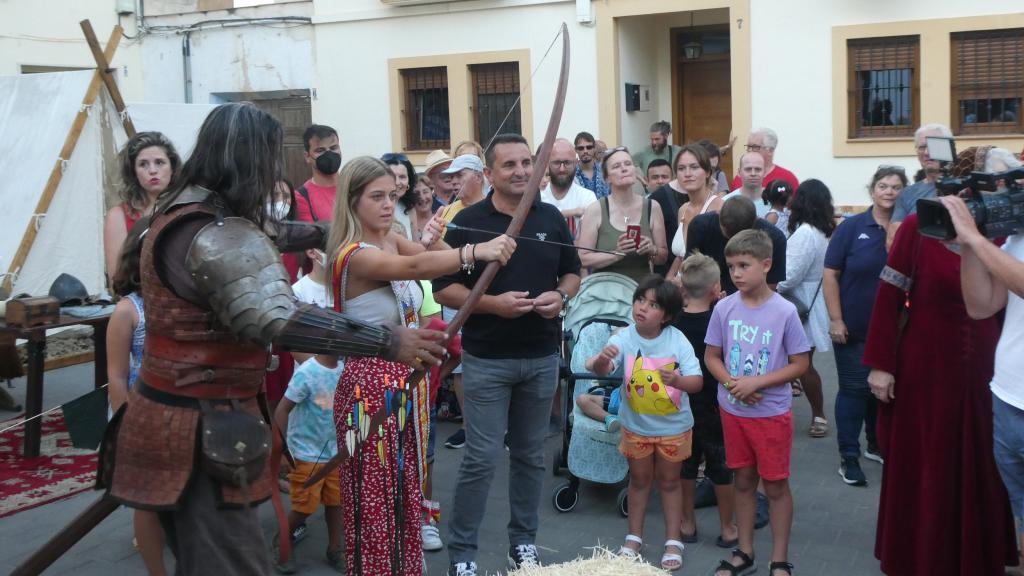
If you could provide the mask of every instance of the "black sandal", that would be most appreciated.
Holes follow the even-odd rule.
[[[745,576],[754,573],[756,569],[752,555],[748,555],[738,548],[734,548],[731,553],[732,557],[741,559],[743,563],[740,565],[735,565],[727,560],[721,560],[718,566],[715,570],[716,574],[722,571],[728,571],[731,576]]]
[[[778,561],[774,562],[771,562],[769,568],[769,576],[773,576],[773,572],[776,570],[784,570],[788,575],[792,576],[792,572],[794,568],[793,564],[786,561]]]

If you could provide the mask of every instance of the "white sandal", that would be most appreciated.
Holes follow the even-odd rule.
[[[632,560],[639,559],[643,545],[642,539],[638,536],[632,534],[628,534],[624,537],[626,542],[633,542],[638,544],[638,549],[631,548],[625,545],[621,546],[618,552],[618,555]]]
[[[670,546],[676,547],[679,550],[679,554],[673,553],[665,552],[661,559],[661,569],[672,572],[679,570],[682,566],[682,553],[685,547],[683,543],[677,540],[668,540],[664,543],[666,548]]]

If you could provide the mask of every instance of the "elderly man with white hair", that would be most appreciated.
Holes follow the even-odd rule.
[[[903,189],[897,200],[892,217],[894,223],[902,222],[908,215],[916,213],[916,203],[918,199],[936,197],[935,181],[940,177],[940,167],[939,162],[929,157],[926,138],[938,136],[949,138],[953,137],[951,130],[945,125],[934,123],[922,125],[915,131],[914,140],[917,157],[924,172],[925,178]],[[895,227],[890,231],[894,233]]]
[[[764,176],[763,183],[768,183],[774,180],[781,179],[790,183],[794,190],[799,186],[799,181],[794,173],[774,163],[774,156],[778,143],[778,137],[775,131],[769,128],[763,127],[751,131],[744,149],[748,152],[755,152],[760,154],[764,160]],[[737,174],[732,182],[731,190],[737,190],[743,186],[743,180],[741,175]]]

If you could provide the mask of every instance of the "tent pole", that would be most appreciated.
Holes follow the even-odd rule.
[[[95,100],[102,82],[101,74],[98,69],[94,74],[83,99],[81,107],[72,124],[58,157],[55,161],[44,189],[33,214],[46,214],[62,178],[63,172],[62,167],[64,162],[70,160],[89,114],[89,109]],[[3,281],[3,287],[9,292],[13,291],[13,277],[19,272],[27,257],[37,235],[35,217],[28,224]],[[122,28],[118,25],[113,30],[108,40],[104,54],[108,62],[112,59],[123,34]]]
[[[89,47],[97,64],[97,72],[101,75],[103,82],[107,88],[116,109],[120,116],[126,133],[129,139],[137,134],[131,118],[126,113],[126,107],[116,82],[110,71],[114,70],[109,66],[110,59],[103,53],[89,20],[87,19],[80,22],[80,26],[84,34]]]

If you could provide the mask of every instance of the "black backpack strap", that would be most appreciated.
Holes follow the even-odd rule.
[[[298,187],[296,191],[307,203],[309,207],[311,218],[315,221],[319,221],[316,215],[307,189],[304,184]]]

